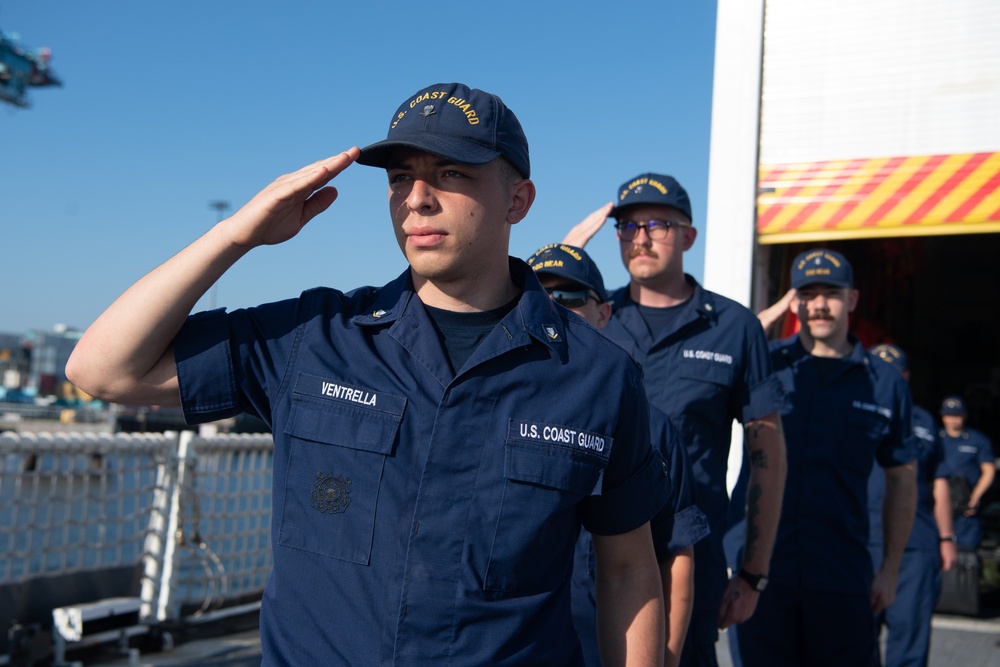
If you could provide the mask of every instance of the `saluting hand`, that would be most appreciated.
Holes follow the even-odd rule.
[[[355,146],[345,152],[319,161],[276,179],[222,224],[228,228],[233,244],[249,248],[282,243],[293,237],[313,218],[324,211],[334,202],[338,195],[336,188],[326,185],[360,156],[360,149]]]
[[[766,334],[769,334],[771,327],[781,319],[790,309],[791,303],[797,291],[793,288],[788,290],[782,298],[774,304],[760,312],[757,316]]]
[[[583,248],[585,247],[587,242],[598,232],[605,223],[613,207],[613,203],[609,202],[592,213],[570,230],[564,238],[562,244]]]

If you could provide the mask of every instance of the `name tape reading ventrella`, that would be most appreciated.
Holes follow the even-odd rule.
[[[595,452],[604,453],[606,449],[610,449],[613,439],[600,434],[564,426],[516,420],[511,420],[509,436],[514,439],[526,440],[539,442],[572,446]]]
[[[296,386],[296,391],[306,395],[334,401],[340,403],[349,403],[364,407],[377,409],[378,411],[401,415],[406,403],[406,399],[370,388],[347,383],[337,380],[323,378],[303,373],[299,376]]]

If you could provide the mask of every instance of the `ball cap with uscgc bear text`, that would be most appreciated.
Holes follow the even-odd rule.
[[[681,185],[671,176],[652,173],[644,173],[622,184],[618,190],[614,207],[609,216],[620,220],[623,210],[631,206],[643,204],[668,206],[677,209],[686,215],[689,222],[693,222],[690,200],[687,193]]]
[[[942,402],[940,410],[940,415],[953,416],[964,416],[967,412],[965,404],[962,398],[958,396],[950,396],[945,398]]]
[[[870,352],[887,363],[901,373],[907,372],[908,367],[908,362],[906,354],[898,346],[888,343],[883,343],[871,348]]]
[[[464,164],[483,165],[501,156],[507,159],[524,178],[530,178],[530,166],[527,140],[518,119],[498,96],[458,83],[439,83],[422,89],[402,103],[391,120],[386,139],[363,148],[357,163],[364,165],[386,168],[393,148],[411,148],[427,152]]]
[[[597,266],[584,250],[577,247],[561,244],[551,244],[540,249],[527,260],[528,265],[538,274],[546,274],[561,277],[595,292],[602,303],[608,301],[602,275]]]
[[[797,256],[793,262],[791,270],[791,285],[795,290],[811,284],[822,284],[840,287],[853,287],[853,271],[851,265],[844,256],[837,252],[826,249],[816,249],[804,252]]]

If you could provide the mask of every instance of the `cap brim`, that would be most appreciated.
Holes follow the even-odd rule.
[[[411,149],[431,153],[459,163],[476,165],[488,163],[501,156],[499,152],[461,138],[428,134],[423,134],[410,137],[379,141],[360,150],[361,154],[356,162],[363,165],[384,168],[388,168],[390,156],[395,149]]]
[[[674,209],[687,217],[693,227],[693,222],[685,211],[679,207],[657,201],[630,201],[629,203],[614,207],[609,214],[609,217],[619,219],[620,214],[631,207],[647,205],[665,206],[665,207]]]
[[[540,269],[534,271],[536,275],[548,275],[563,278],[572,283],[578,285],[594,292],[603,302],[607,302],[607,294],[603,287],[596,286],[574,274],[570,272],[563,271],[556,267],[548,267]]]
[[[842,288],[849,288],[853,287],[853,284],[842,281],[824,280],[810,280],[797,284],[793,284],[792,287],[797,290],[812,285],[824,285]]]

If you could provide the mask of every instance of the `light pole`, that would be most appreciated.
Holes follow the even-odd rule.
[[[225,213],[230,207],[229,202],[222,200],[214,200],[209,203],[209,208],[217,212],[217,223],[221,222],[225,217]],[[210,295],[209,310],[213,310],[216,308],[216,304],[218,288],[218,281],[216,281],[211,288]]]

